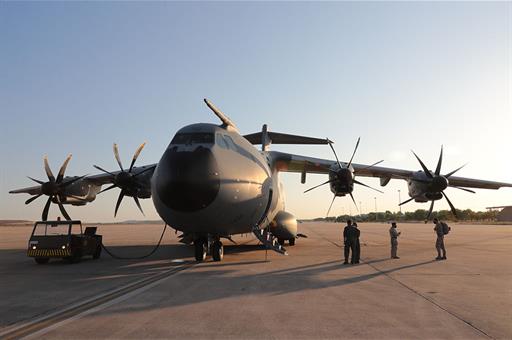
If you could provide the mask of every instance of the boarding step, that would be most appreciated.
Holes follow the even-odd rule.
[[[270,249],[284,255],[288,255],[286,249],[279,244],[276,239],[271,233],[259,228],[258,226],[254,226],[253,228],[253,232],[259,241],[269,249]]]

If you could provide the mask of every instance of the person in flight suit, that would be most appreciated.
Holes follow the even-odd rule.
[[[394,259],[399,259],[398,255],[397,257],[397,251],[398,243],[397,239],[399,235],[400,237],[401,232],[399,231],[398,231],[396,222],[392,222],[391,227],[389,230],[390,237],[391,241],[391,258]]]
[[[360,230],[358,229],[358,225],[355,221],[352,226],[357,230],[356,235],[355,244],[354,259],[350,262],[353,264],[359,264],[360,260]]]
[[[352,265],[355,262],[356,256],[355,254],[356,242],[358,231],[352,224],[352,220],[347,220],[347,225],[344,229],[343,235],[344,241],[344,264],[349,264],[348,259],[350,252],[352,253],[351,260]]]
[[[435,225],[434,230],[437,236],[436,243],[437,244],[435,244],[438,255],[435,260],[446,260],[447,258],[446,256],[446,252],[444,244],[444,235],[448,233],[447,228],[448,230],[448,226],[445,227],[443,222],[439,221],[436,217],[435,219],[434,217],[433,222]],[[442,257],[441,254],[441,250],[442,252]]]

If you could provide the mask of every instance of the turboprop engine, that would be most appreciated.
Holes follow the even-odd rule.
[[[295,239],[297,236],[297,221],[295,216],[285,211],[279,211],[270,225],[270,229],[272,234],[279,239],[286,240]]]

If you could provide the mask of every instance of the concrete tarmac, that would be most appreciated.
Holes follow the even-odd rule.
[[[345,338],[376,339],[416,338],[441,339],[512,338],[512,226],[493,226],[452,224],[452,229],[446,240],[448,261],[435,261],[433,224],[398,224],[403,236],[399,237],[398,260],[390,260],[389,224],[361,223],[361,265],[342,265],[342,225],[329,223],[301,223],[298,230],[309,237],[299,239],[294,247],[285,246],[290,256],[265,251],[251,235],[235,237],[237,247],[226,240],[224,261],[194,264],[192,247],[180,244],[174,232],[166,232],[162,245],[152,257],[142,260],[116,260],[103,253],[100,260],[86,260],[72,265],[56,259],[45,265],[37,265],[24,254],[31,227],[0,227],[0,337],[28,335],[28,338],[272,338]],[[146,254],[158,240],[162,227],[157,225],[105,225],[98,228],[108,246],[119,255],[134,256]]]

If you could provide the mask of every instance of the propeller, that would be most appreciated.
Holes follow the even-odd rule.
[[[66,197],[70,197],[84,201],[82,198],[77,196],[66,193],[66,188],[75,182],[87,176],[86,175],[77,177],[64,181],[64,175],[68,164],[73,155],[69,154],[63,163],[58,173],[57,177],[55,177],[49,165],[48,159],[46,155],[43,158],[44,168],[49,181],[46,182],[29,177],[28,178],[37,183],[40,184],[40,193],[32,197],[25,201],[27,205],[44,195],[49,196],[42,212],[42,221],[47,221],[50,206],[52,201],[56,202],[63,216],[67,220],[71,220],[71,218],[65,209],[62,202]]]
[[[428,193],[440,193],[447,201],[454,216],[458,219],[456,209],[444,191],[445,189],[449,187],[449,178],[465,166],[465,164],[445,175],[441,175],[441,171],[443,158],[443,146],[441,146],[441,150],[435,171],[432,173],[415,152],[411,150],[413,154],[417,159],[427,178],[425,179],[418,179],[412,178],[412,180],[421,183],[428,184]],[[423,193],[398,204],[401,206],[417,198],[421,197],[425,193]],[[432,200],[426,219],[427,221],[432,213],[435,200]],[[456,186],[451,186],[454,188],[472,193],[476,191]]]
[[[327,184],[338,182],[344,179],[350,178],[353,183],[369,188],[378,192],[383,193],[383,192],[370,186],[355,179],[354,171],[351,165],[358,148],[360,141],[360,136],[357,141],[353,152],[349,162],[345,164],[341,163],[333,146],[333,142],[329,140],[328,144],[333,152],[339,169],[333,170],[331,167],[330,171],[333,175],[330,174],[330,178],[329,180],[318,185],[312,187],[304,191],[304,194],[312,190]],[[351,191],[343,192],[343,194],[349,194],[357,210],[357,205]],[[329,214],[335,199],[338,193],[334,193],[334,195],[328,210],[327,213],[327,217]],[[384,161],[382,160],[377,162],[376,162],[371,165],[362,169],[367,169],[372,167]]]
[[[137,177],[146,172],[153,169],[155,167],[149,167],[137,173],[132,173],[135,163],[146,143],[144,141],[136,150],[134,154],[129,168],[125,170],[120,159],[118,145],[114,142],[113,147],[114,155],[121,171],[120,171],[115,174],[104,169],[94,164],[95,168],[111,176],[112,185],[100,191],[99,194],[117,187],[121,189],[116,203],[114,216],[116,216],[119,208],[124,196],[132,196],[140,212],[145,216],[137,196],[138,193],[143,186],[138,180]]]

